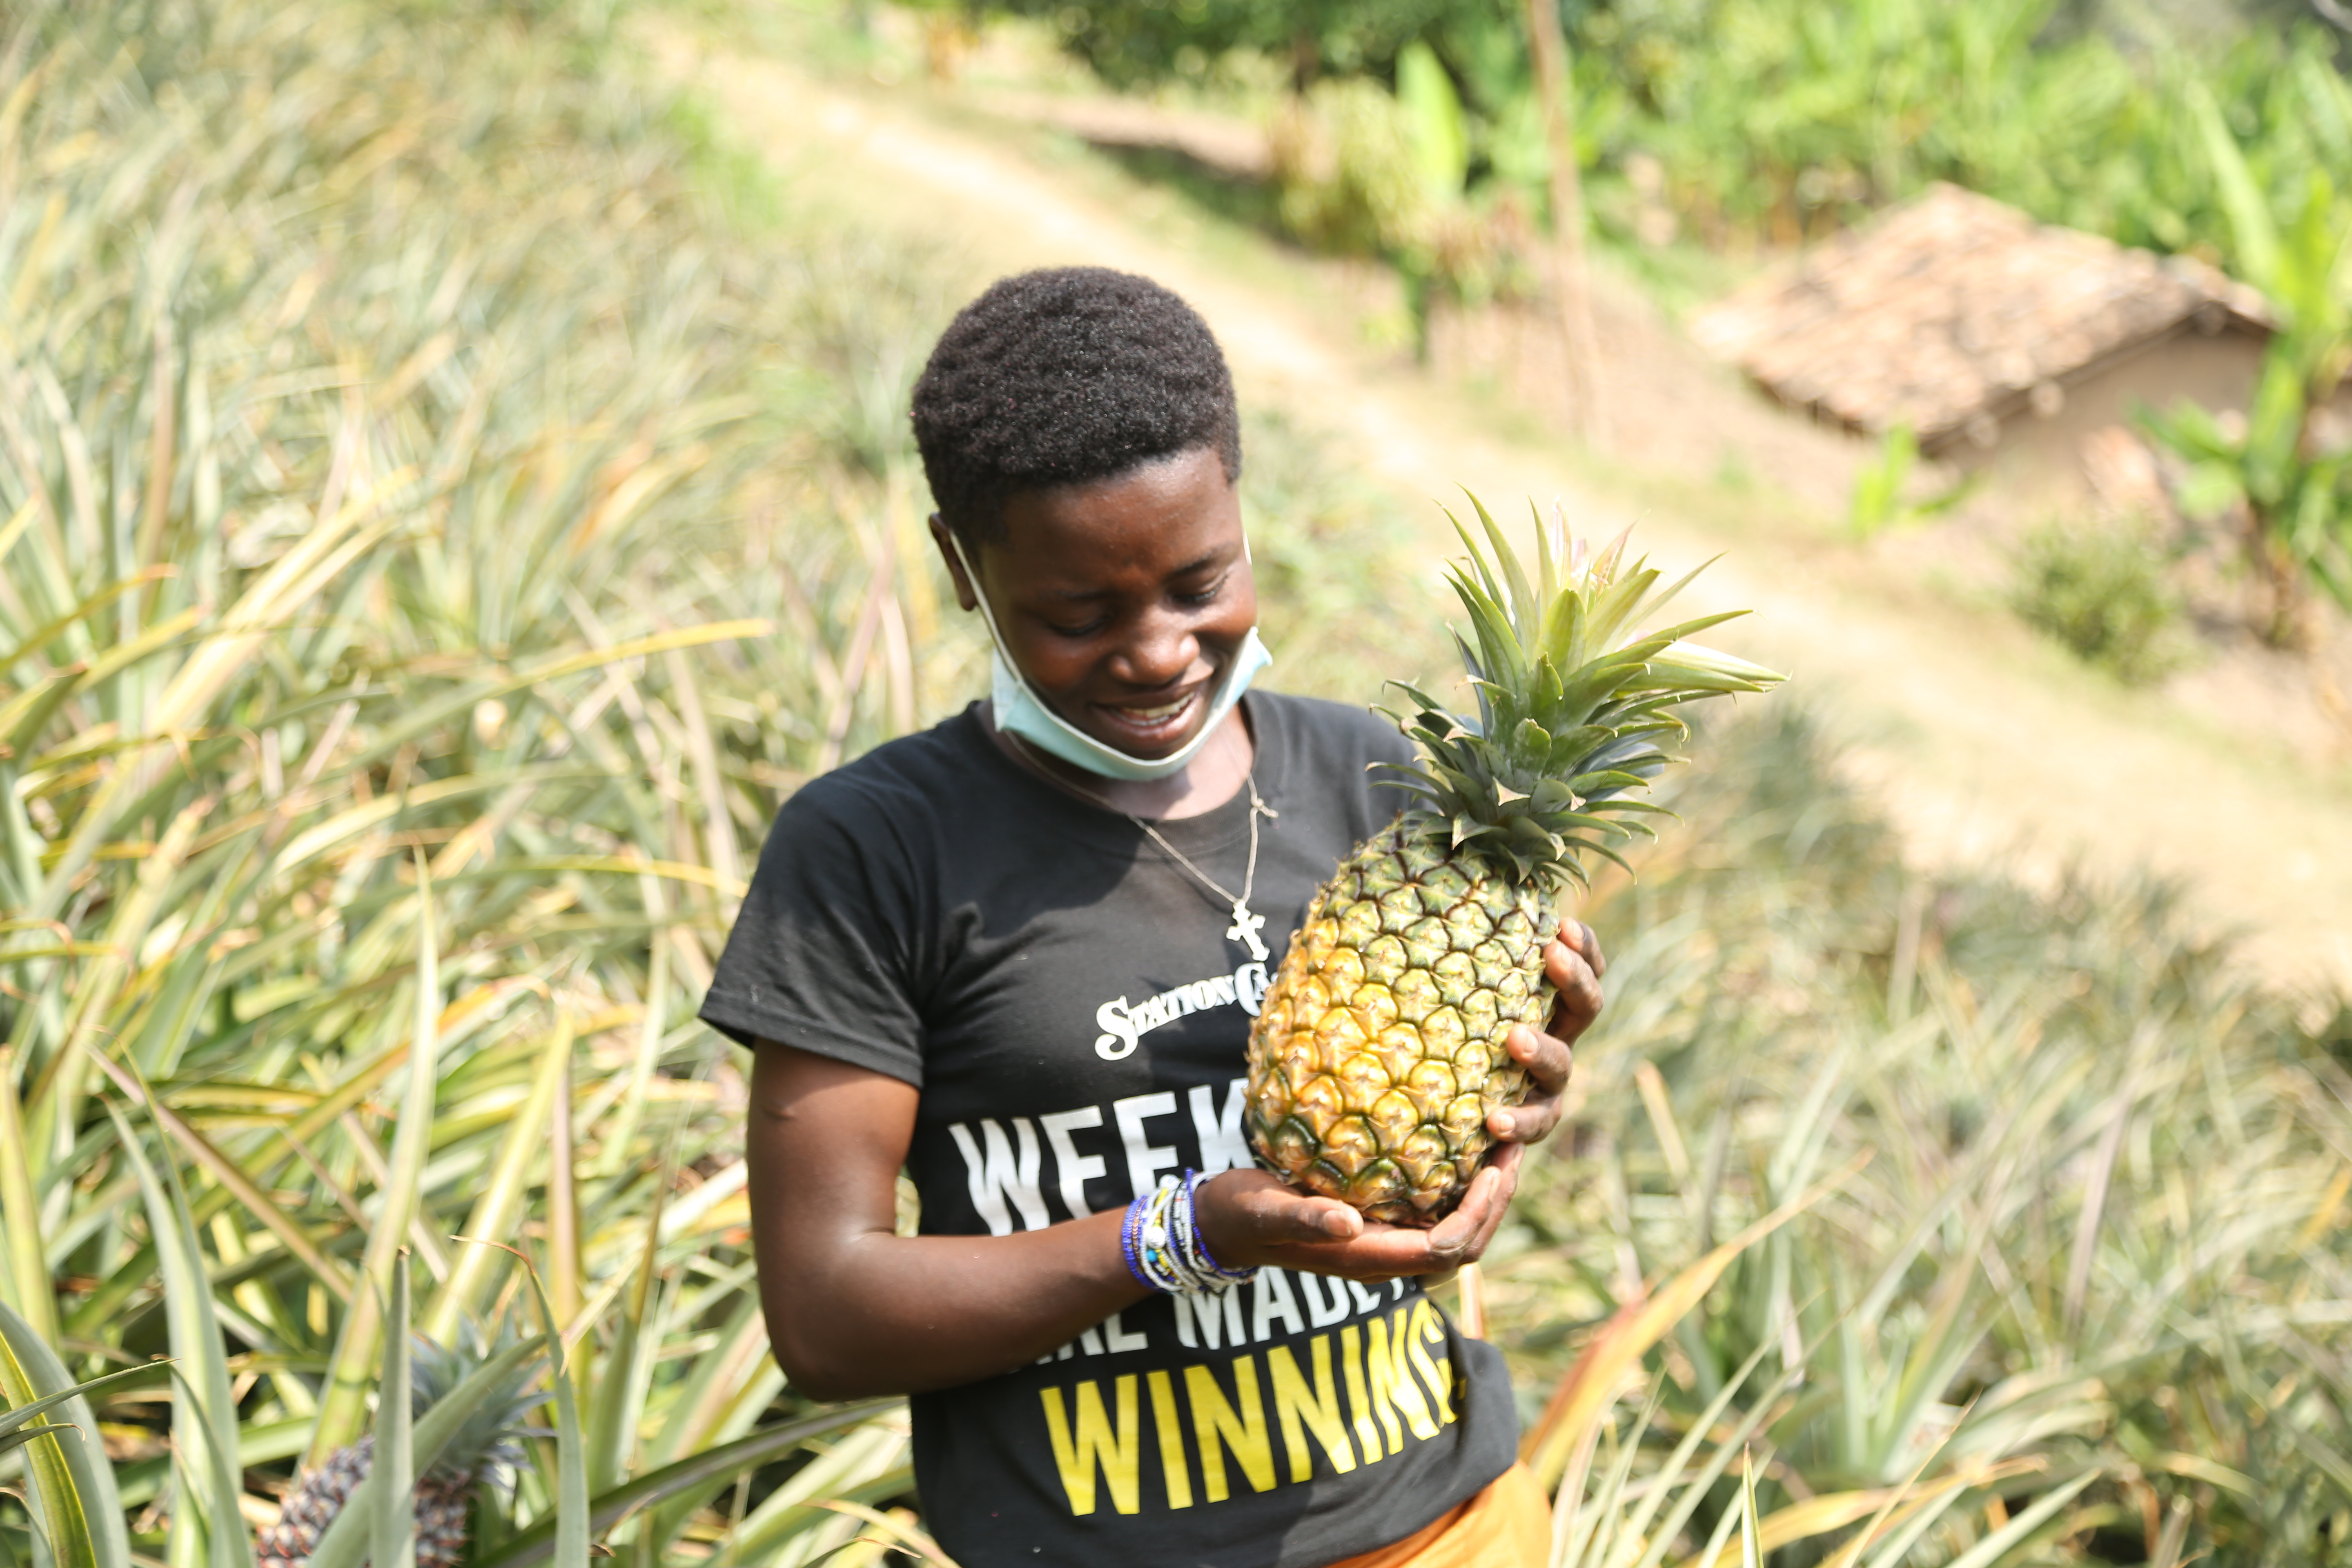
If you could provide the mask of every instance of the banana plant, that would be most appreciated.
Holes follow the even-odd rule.
[[[2252,569],[2267,592],[2264,635],[2281,647],[2308,647],[2314,636],[2305,597],[2312,587],[2352,609],[2352,444],[2326,445],[2319,420],[2352,366],[2352,210],[2324,169],[2311,170],[2294,216],[2282,222],[2212,97],[2201,89],[2192,93],[2191,109],[2245,276],[2272,300],[2277,326],[2264,353],[2252,403],[2242,421],[2227,422],[2194,404],[2141,415],[2145,429],[2189,466],[2182,500],[2193,515],[2236,519]]]

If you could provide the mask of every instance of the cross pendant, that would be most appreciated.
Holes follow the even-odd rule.
[[[1266,918],[1251,912],[1244,901],[1237,900],[1233,904],[1234,922],[1223,934],[1227,940],[1240,942],[1245,947],[1254,961],[1263,963],[1269,955],[1269,951],[1258,934]]]

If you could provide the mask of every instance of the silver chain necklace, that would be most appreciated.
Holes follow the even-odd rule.
[[[1045,770],[1039,761],[1039,771],[1094,805],[1126,817],[1184,869],[1229,905],[1234,920],[1223,936],[1244,946],[1255,962],[1264,963],[1271,952],[1259,935],[1266,918],[1249,910],[1260,846],[1259,818],[1277,819],[1279,813],[1265,804],[1255,786],[1254,765],[1244,776],[1251,802],[1248,818],[1250,846],[1243,889],[1237,896],[1208,875],[1158,831],[1150,821],[1118,808],[1095,793]],[[1012,737],[1035,759],[1035,748],[1017,733]]]

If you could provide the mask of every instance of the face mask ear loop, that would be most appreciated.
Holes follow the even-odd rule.
[[[1007,664],[1012,664],[1002,633],[994,619],[992,607],[980,581],[980,576],[973,563],[965,551],[961,539],[952,527],[947,529],[950,542],[963,569],[995,648],[1005,655]]]
[[[1011,655],[981,582],[975,563],[966,552],[959,534],[950,526],[948,530],[950,542],[963,567],[979,609],[988,628],[997,660],[1010,675],[1023,695],[1056,723],[1066,727],[1066,723],[1045,706]],[[999,714],[996,721],[1001,727],[1006,716]]]

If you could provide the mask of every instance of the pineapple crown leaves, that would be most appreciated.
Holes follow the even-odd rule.
[[[526,1417],[546,1398],[543,1393],[525,1391],[539,1373],[543,1357],[533,1350],[540,1341],[520,1342],[509,1331],[485,1354],[462,1347],[446,1347],[422,1333],[411,1336],[411,1407],[422,1431],[428,1413],[440,1406],[444,1419],[435,1424],[439,1456],[431,1468],[439,1475],[480,1477],[486,1469],[510,1470],[523,1457],[519,1438],[529,1431]]]
[[[1783,676],[1686,639],[1746,611],[1710,615],[1637,636],[1631,631],[1673,599],[1706,564],[1663,588],[1645,558],[1624,563],[1628,531],[1597,552],[1569,535],[1563,513],[1536,518],[1538,570],[1532,584],[1492,515],[1470,495],[1493,557],[1458,517],[1446,513],[1468,549],[1468,561],[1449,566],[1449,579],[1469,618],[1469,635],[1454,633],[1478,707],[1476,716],[1456,714],[1417,688],[1391,682],[1415,710],[1411,719],[1383,709],[1421,753],[1413,764],[1378,764],[1416,800],[1408,810],[1446,834],[1450,849],[1469,846],[1507,865],[1517,881],[1585,882],[1580,853],[1589,850],[1623,866],[1609,841],[1652,832],[1641,816],[1673,814],[1636,796],[1675,758],[1664,746],[1687,731],[1675,709],[1704,697],[1765,690]]]
[[[549,1359],[547,1337],[541,1334],[519,1341],[502,1328],[495,1344],[478,1355],[471,1348],[446,1348],[423,1335],[407,1339],[412,1413],[410,1482],[433,1479],[456,1491],[484,1483],[506,1487],[522,1458],[520,1417],[547,1396],[521,1391],[541,1373]],[[341,1507],[302,1555],[310,1568],[361,1568],[369,1556],[377,1505],[371,1500],[366,1506]],[[375,1437],[371,1434],[335,1452],[327,1468],[354,1468],[371,1493],[381,1484],[373,1463]]]

